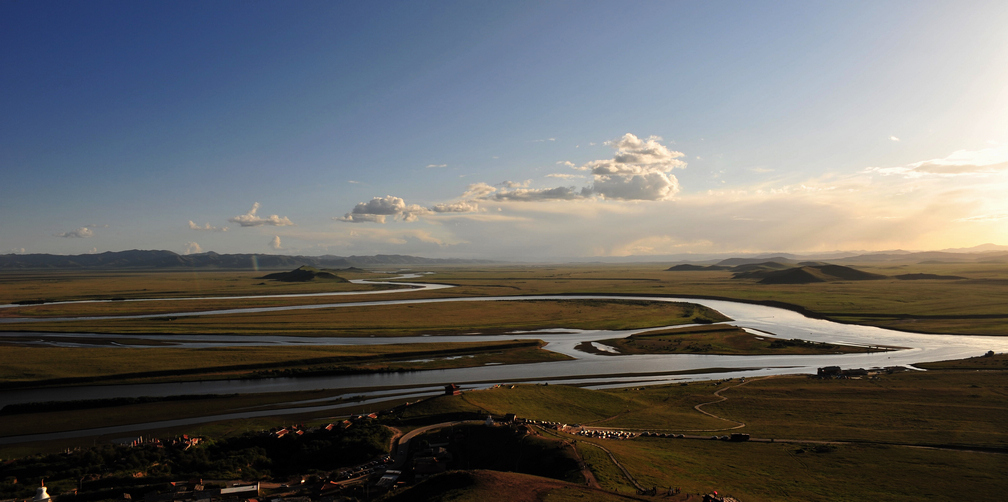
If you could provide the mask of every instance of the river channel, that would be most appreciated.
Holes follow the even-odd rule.
[[[854,354],[734,356],[691,354],[655,355],[605,355],[582,352],[574,348],[581,343],[620,337],[647,330],[581,330],[557,328],[490,336],[474,335],[357,338],[265,336],[129,335],[5,332],[0,335],[11,343],[27,345],[70,346],[94,346],[89,339],[111,346],[119,336],[131,347],[206,347],[292,344],[307,345],[339,345],[405,343],[441,341],[484,341],[520,339],[541,339],[547,341],[546,349],[572,356],[574,360],[532,364],[502,365],[410,372],[335,376],[124,385],[101,385],[0,391],[0,406],[12,403],[124,397],[279,392],[321,389],[339,389],[342,397],[359,399],[351,405],[333,398],[317,403],[286,403],[299,411],[362,409],[366,404],[386,401],[391,398],[410,399],[436,394],[440,386],[452,382],[467,388],[481,388],[500,383],[524,382],[577,384],[592,388],[601,388],[780,374],[814,374],[819,367],[835,365],[845,368],[866,368],[896,366],[976,356],[988,351],[1008,352],[1008,337],[918,334],[810,318],[786,309],[721,300],[595,295],[553,295],[392,300],[175,313],[170,316],[235,314],[274,311],[446,302],[594,299],[689,302],[712,308],[733,319],[728,324],[739,326],[758,334],[838,344],[898,347],[902,349]],[[232,414],[96,430],[0,438],[0,444],[63,437],[122,433],[225,419],[283,414],[283,410],[237,410]],[[411,283],[410,288],[447,287],[451,286]],[[84,318],[63,318],[69,322]]]

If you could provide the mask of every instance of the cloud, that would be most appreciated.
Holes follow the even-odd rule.
[[[188,223],[190,229],[195,230],[201,231],[220,232],[227,232],[229,227],[219,227],[211,226],[209,222],[202,227],[195,223],[190,219]]]
[[[552,173],[545,176],[545,177],[549,178],[572,179],[577,179],[584,178],[584,176],[575,174],[563,173]]]
[[[487,197],[498,190],[494,187],[482,182],[478,183],[470,184],[462,196],[462,198],[471,199],[475,198],[478,199]]]
[[[436,213],[458,213],[479,212],[479,207],[477,202],[469,200],[470,201],[460,201],[448,203],[444,203],[436,204],[429,209]]]
[[[347,213],[342,217],[332,218],[338,221],[353,223],[385,223],[387,218],[399,219],[406,222],[413,222],[418,220],[421,215],[433,213],[464,213],[480,211],[477,202],[473,200],[463,200],[454,202],[440,203],[428,208],[417,204],[406,204],[402,198],[389,195],[383,197],[376,197],[367,202],[358,203],[351,212]],[[487,186],[491,189],[490,194],[497,189]],[[481,193],[488,193],[482,189],[477,189]]]
[[[556,140],[556,138],[547,138],[545,139],[540,139],[532,140],[532,142],[537,143],[547,142],[547,141],[551,142],[555,142]]]
[[[497,185],[509,189],[523,188],[527,188],[531,184],[532,180],[530,179],[522,182],[506,181],[500,183]]]
[[[447,164],[429,164],[425,167],[428,168],[442,168],[447,167]]]
[[[903,166],[891,167],[869,167],[866,172],[884,175],[897,175],[912,178],[916,178],[928,176],[937,176],[948,177],[966,175],[980,175],[1008,171],[1008,146],[978,150],[959,150],[944,158],[927,160]]]
[[[890,136],[889,139],[892,141],[897,142],[901,141],[899,140],[901,139],[895,136]]]
[[[96,247],[92,247],[88,252],[88,254],[96,254],[98,253],[98,249]]]
[[[255,202],[248,213],[230,218],[229,221],[236,223],[243,227],[262,226],[262,225],[275,226],[290,226],[295,224],[287,217],[281,217],[275,214],[263,219],[256,215],[261,203]]]
[[[559,161],[555,163],[557,164],[555,165],[562,165],[574,168],[578,167],[573,162],[567,161]]]
[[[353,180],[348,180],[347,182],[351,184],[359,184],[360,182]]]
[[[56,236],[64,238],[88,238],[93,236],[93,232],[87,227],[81,227],[75,230],[66,232],[59,234],[55,234]]]
[[[386,215],[379,215],[360,213],[347,213],[344,217],[333,217],[334,220],[353,223],[364,223],[368,222],[381,223],[385,223]]]
[[[271,248],[275,250],[279,250],[282,249],[281,245],[281,241],[279,236],[275,235],[272,240],[268,243]]]
[[[188,242],[185,244],[184,255],[197,254],[204,252],[201,247],[198,243],[194,242]]]
[[[26,249],[22,247],[23,248],[13,248],[8,252],[11,254],[24,254],[26,253]]]
[[[604,198],[622,200],[669,200],[680,190],[676,177],[668,173],[674,169],[686,167],[686,163],[679,159],[685,155],[681,152],[672,151],[660,143],[661,137],[652,136],[642,140],[633,134],[627,133],[622,138],[606,143],[617,151],[611,159],[591,161],[578,169],[590,171],[594,177],[591,192]]]
[[[491,196],[492,199],[500,201],[531,201],[554,200],[572,200],[590,197],[591,193],[589,189],[583,188],[580,190],[573,186],[563,187],[536,189],[521,188],[509,191],[499,191]]]
[[[992,214],[986,214],[967,217],[957,219],[954,221],[961,222],[988,222],[999,221],[1003,220],[1008,219],[1008,213],[994,213]]]

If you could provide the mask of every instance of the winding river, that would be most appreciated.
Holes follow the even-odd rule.
[[[850,345],[904,347],[898,350],[853,354],[736,356],[689,354],[659,355],[607,355],[586,353],[575,349],[578,344],[619,337],[647,330],[628,331],[553,329],[519,332],[493,336],[472,335],[369,338],[261,336],[137,335],[8,332],[0,334],[8,343],[55,346],[94,346],[89,340],[114,345],[117,338],[128,340],[130,347],[154,346],[203,347],[293,344],[332,345],[407,343],[439,341],[488,341],[506,339],[546,339],[546,349],[572,356],[574,360],[534,364],[502,365],[412,372],[318,377],[92,386],[0,391],[0,406],[19,402],[151,396],[277,392],[323,389],[340,389],[342,398],[354,397],[358,400],[350,404],[335,397],[315,403],[286,403],[300,412],[331,410],[344,412],[391,399],[411,399],[437,394],[444,383],[456,383],[467,389],[514,382],[567,383],[599,388],[778,374],[811,374],[819,367],[835,365],[845,368],[887,367],[976,356],[989,350],[1008,352],[1008,337],[919,334],[813,319],[785,309],[721,300],[595,295],[552,295],[388,300],[328,304],[232,309],[159,315],[177,317],[385,305],[472,301],[519,301],[575,299],[604,299],[687,302],[708,306],[733,319],[730,323],[762,335]],[[1,437],[0,444],[36,440],[123,433],[226,419],[283,414],[283,410],[236,410],[231,414],[172,421],[41,435]],[[382,294],[452,287],[438,284],[408,283],[409,290],[382,290],[364,294]],[[59,319],[65,321],[100,319],[96,317]],[[25,319],[6,319],[2,322],[32,322]]]

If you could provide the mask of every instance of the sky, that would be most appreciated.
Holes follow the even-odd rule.
[[[0,253],[74,254],[141,249],[199,252],[328,255],[405,254],[430,257],[536,261],[716,254],[947,249],[1008,241],[1008,3],[959,1],[824,2],[576,1],[495,2],[13,1],[0,4]]]

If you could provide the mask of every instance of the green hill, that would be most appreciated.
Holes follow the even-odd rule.
[[[337,282],[350,282],[345,279],[330,272],[326,271],[321,271],[311,267],[306,266],[302,266],[289,272],[281,272],[269,274],[262,277],[262,279],[274,280],[284,282],[309,282],[315,280],[321,280]]]
[[[759,268],[747,271],[739,272],[733,275],[733,279],[759,279],[758,284],[805,284],[823,282],[871,280],[885,279],[887,276],[866,272],[845,266],[826,264],[818,265],[795,267],[782,270],[775,270],[768,268]]]

